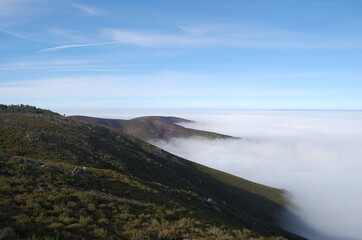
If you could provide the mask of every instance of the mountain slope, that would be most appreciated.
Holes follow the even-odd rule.
[[[139,138],[145,140],[168,140],[171,138],[179,138],[198,137],[202,137],[212,139],[220,138],[224,139],[233,137],[225,135],[210,132],[191,129],[179,125],[176,123],[183,123],[192,122],[192,121],[185,119],[174,117],[152,116],[135,118],[130,120],[108,119],[88,117],[86,116],[74,116],[70,118],[72,118],[85,121],[99,124],[116,129],[128,134]]]
[[[67,118],[54,114],[18,114],[0,113],[0,238],[13,238],[44,237],[66,239],[94,238],[99,239],[202,239],[246,239],[264,236],[274,240],[278,236],[283,236],[289,239],[302,239],[275,226],[274,216],[286,205],[282,191],[255,183],[182,159],[135,138],[112,129]]]

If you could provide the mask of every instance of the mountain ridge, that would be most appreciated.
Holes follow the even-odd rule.
[[[116,129],[121,131],[124,133],[137,137],[146,141],[153,140],[163,140],[167,141],[173,138],[181,138],[198,137],[202,137],[210,139],[231,139],[235,137],[222,134],[211,132],[198,130],[189,128],[179,125],[179,123],[190,123],[194,121],[186,119],[171,116],[167,117],[163,116],[147,116],[135,118],[129,120],[117,119],[113,119],[99,118],[84,116],[70,116],[70,118],[100,124],[104,126]]]

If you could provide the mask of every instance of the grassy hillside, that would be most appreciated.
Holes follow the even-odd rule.
[[[151,116],[135,118],[130,120],[109,119],[97,118],[82,116],[75,116],[71,118],[99,124],[116,129],[133,136],[140,138],[144,140],[168,140],[171,138],[179,138],[198,137],[202,137],[212,139],[223,138],[233,138],[230,136],[209,132],[197,130],[184,127],[177,124],[178,123],[192,122],[192,121],[185,119],[174,117]]]
[[[25,239],[29,238],[42,239],[249,239],[302,239],[281,229],[274,224],[274,217],[285,205],[282,191],[255,183],[182,159],[135,138],[112,129],[60,116],[56,114],[0,113],[0,239]]]

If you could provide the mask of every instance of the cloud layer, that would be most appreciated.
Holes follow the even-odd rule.
[[[118,41],[143,47],[160,47],[171,46],[178,47],[182,46],[185,47],[196,46],[200,47],[215,46],[221,46],[243,48],[276,49],[336,49],[353,48],[359,46],[358,42],[352,42],[331,40],[328,38],[321,38],[320,36],[292,31],[275,30],[265,29],[256,26],[250,27],[233,26],[235,27],[217,25],[219,26],[208,25],[210,26],[177,26],[182,31],[168,33],[156,31],[133,30],[108,28],[103,29],[103,34],[113,41]]]
[[[362,207],[360,203],[362,196],[362,175],[362,150],[360,146],[362,141],[361,112],[249,112],[231,114],[187,114],[183,117],[195,119],[199,122],[187,126],[191,127],[223,133],[245,138],[241,140],[219,140],[211,141],[203,139],[175,139],[169,143],[159,142],[153,143],[180,156],[236,175],[251,180],[276,187],[288,190],[293,204],[291,210],[307,224],[317,231],[308,232],[297,227],[292,229],[298,233],[311,239],[320,239],[321,235],[315,236],[317,232],[340,239],[346,238],[358,239],[362,234],[362,224],[359,219],[362,214]]]

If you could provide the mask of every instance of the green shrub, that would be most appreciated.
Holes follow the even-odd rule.
[[[107,235],[107,230],[106,230],[103,228],[97,228],[93,230],[93,234],[96,238],[101,239],[106,239]]]
[[[23,213],[20,214],[15,217],[17,223],[30,223],[31,220],[29,216]]]
[[[93,221],[92,217],[90,216],[85,216],[87,217],[81,216],[79,218],[79,223],[83,225],[84,226],[86,226],[92,223]]]
[[[83,225],[79,223],[74,223],[72,224],[71,224],[67,226],[66,225],[66,229],[82,229],[83,227]]]
[[[58,229],[63,227],[63,223],[59,222],[54,222],[50,224],[49,227],[49,228],[54,229]]]
[[[109,220],[106,218],[100,218],[98,221],[98,223],[103,224],[109,224]]]

